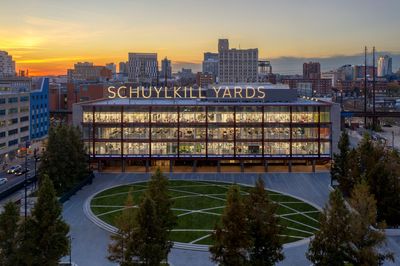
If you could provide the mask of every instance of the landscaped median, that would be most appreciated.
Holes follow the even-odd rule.
[[[224,210],[226,201],[226,194],[231,184],[225,183],[202,181],[192,181],[170,180],[168,190],[170,195],[174,201],[172,209],[178,217],[177,223],[176,227],[172,230],[171,239],[176,242],[175,246],[178,247],[194,249],[206,249],[213,243],[210,235],[214,228],[214,225],[220,221],[220,217]],[[274,191],[268,191],[270,199],[278,204],[277,214],[280,216],[280,224],[285,225],[286,228],[281,237],[283,243],[289,243],[309,238],[318,230],[319,226],[318,220],[320,212],[317,208],[297,198]],[[85,207],[87,215],[91,216],[91,220],[105,229],[112,232],[116,232],[115,227],[115,223],[116,217],[122,213],[128,193],[131,193],[134,200],[135,205],[139,203],[142,193],[147,189],[147,182],[145,182],[113,187],[102,191],[88,199]],[[252,187],[240,185],[241,194],[245,197]]]

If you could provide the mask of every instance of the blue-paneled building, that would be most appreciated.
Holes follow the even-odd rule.
[[[43,78],[39,80],[39,86],[35,89],[31,91],[30,96],[30,140],[40,139],[47,136],[49,128],[49,99],[48,95],[49,89],[49,78]]]

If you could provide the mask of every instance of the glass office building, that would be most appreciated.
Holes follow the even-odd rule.
[[[103,166],[112,165],[120,165],[122,170],[131,165],[143,165],[147,168],[162,161],[171,166],[188,165],[215,165],[219,167],[221,163],[244,166],[248,164],[259,164],[265,166],[272,163],[289,164],[295,163],[316,164],[331,160],[333,143],[332,122],[332,103],[288,96],[296,91],[285,89],[278,92],[266,89],[266,95],[279,94],[272,102],[267,100],[239,99],[221,100],[214,97],[203,99],[108,99],[74,105],[74,123],[81,127],[84,141],[92,162]]]

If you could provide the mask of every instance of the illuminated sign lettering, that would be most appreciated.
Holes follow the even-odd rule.
[[[143,87],[121,86],[120,87],[110,86],[107,90],[109,99],[120,98],[139,98],[148,99],[152,98],[175,99],[179,98],[202,99],[209,97],[214,98],[237,98],[252,99],[254,98],[263,99],[267,96],[263,86],[256,87],[248,86],[244,87],[236,86],[232,88],[226,86],[212,87],[209,91],[205,90],[189,87],[151,87],[147,88]]]

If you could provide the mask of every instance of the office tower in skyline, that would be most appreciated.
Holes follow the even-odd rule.
[[[219,61],[218,74],[218,79],[219,83],[253,83],[257,82],[258,78],[258,49],[229,49],[229,43],[227,39],[223,39],[218,42]]]
[[[0,77],[4,77],[15,76],[16,72],[15,67],[15,61],[13,61],[12,56],[7,53],[9,52],[4,51],[0,51]]]
[[[204,56],[202,64],[202,73],[205,74],[212,74],[213,78],[214,82],[215,81],[218,75],[218,64],[219,60],[218,57],[218,53],[207,52],[203,54],[205,55]]]
[[[157,53],[129,53],[128,58],[128,80],[137,84],[142,85],[149,85],[157,83],[158,75],[158,66]]]
[[[321,77],[321,70],[320,63],[318,62],[309,62],[307,63],[303,63],[303,78],[306,79],[320,79]]]
[[[386,55],[379,57],[378,62],[377,75],[380,77],[382,77],[393,74],[392,73],[392,59],[390,56]]]
[[[75,64],[74,65],[74,69],[68,69],[67,71],[67,75],[68,81],[84,80],[89,81],[104,81],[112,78],[112,71],[104,66],[99,66],[95,65],[91,62],[79,62]]]
[[[167,60],[169,59],[166,57],[161,61],[161,69],[160,76],[160,80],[164,80],[165,78],[170,79],[172,76],[172,67],[171,60]]]

